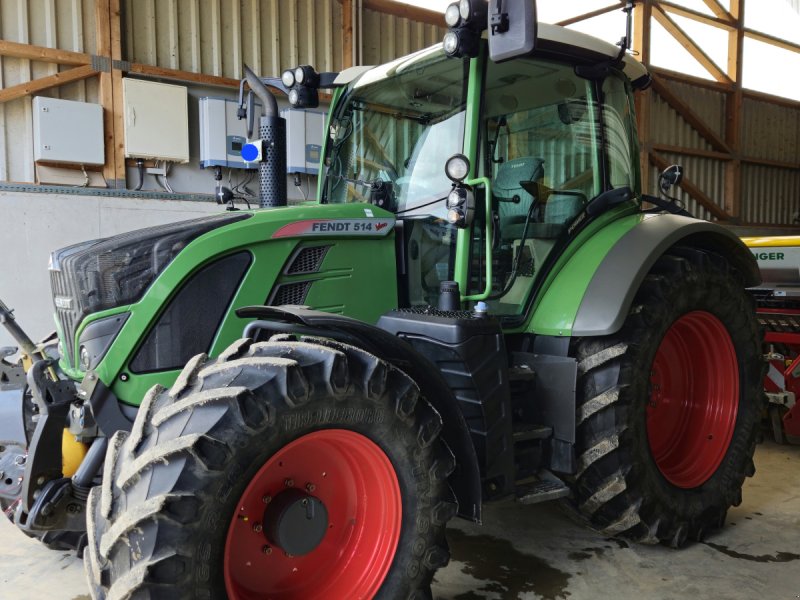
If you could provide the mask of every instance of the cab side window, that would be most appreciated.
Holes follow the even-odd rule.
[[[486,140],[484,170],[491,177],[495,226],[494,261],[498,266],[494,274],[492,302],[494,310],[502,314],[517,314],[523,307],[536,273],[558,238],[591,198],[603,190],[603,176],[598,160],[599,135],[598,112],[591,82],[576,76],[571,67],[539,60],[522,59],[488,66],[485,95],[484,139]]]

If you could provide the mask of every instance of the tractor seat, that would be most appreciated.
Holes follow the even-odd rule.
[[[502,224],[505,220],[519,215],[524,219],[534,198],[522,187],[521,182],[526,181],[540,181],[544,175],[544,159],[533,157],[521,157],[505,161],[499,165],[493,182],[493,193],[499,204],[499,214]]]
[[[579,197],[571,195],[561,194],[557,191],[551,191],[544,207],[544,215],[543,222],[529,222],[526,238],[554,239],[560,236],[567,226],[583,207],[584,203]],[[522,239],[526,217],[526,214],[511,217],[501,230],[503,239]]]

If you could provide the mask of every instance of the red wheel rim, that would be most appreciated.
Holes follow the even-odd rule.
[[[230,600],[271,599],[277,600],[331,598],[366,599],[374,596],[384,580],[395,555],[401,529],[402,499],[395,470],[383,450],[366,437],[353,431],[333,429],[318,431],[302,436],[282,448],[265,463],[252,479],[241,498],[229,526],[224,553],[224,574],[227,593]],[[268,502],[289,487],[302,490],[319,499],[327,508],[328,528],[320,544],[308,554],[292,557],[270,544],[262,530],[261,522]]]
[[[738,410],[739,388],[739,370],[734,345],[725,327],[719,319],[706,311],[695,311],[686,314],[677,320],[666,333],[656,353],[650,375],[650,401],[647,411],[647,432],[651,453],[662,475],[675,486],[687,489],[701,486],[715,473],[723,460],[733,435]]]

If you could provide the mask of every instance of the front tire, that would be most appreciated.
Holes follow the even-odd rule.
[[[407,375],[355,347],[321,340],[295,342],[283,336],[264,343],[237,342],[213,362],[200,355],[190,362],[170,391],[156,386],[145,398],[130,434],[119,433],[112,439],[101,486],[92,490],[89,501],[89,542],[86,568],[93,598],[227,598],[231,599],[428,598],[432,575],[449,560],[444,534],[445,523],[455,514],[455,504],[449,501],[446,479],[455,467],[453,456],[438,438],[442,422]]]
[[[687,539],[701,540],[710,531],[723,525],[728,507],[740,505],[743,479],[754,474],[753,454],[763,405],[760,336],[752,303],[737,274],[722,257],[696,249],[677,247],[659,259],[639,289],[622,330],[610,337],[577,339],[575,350],[579,365],[577,432],[578,473],[573,485],[576,508],[595,530],[637,541],[682,546]]]

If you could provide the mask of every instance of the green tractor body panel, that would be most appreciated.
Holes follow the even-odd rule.
[[[608,253],[621,238],[641,221],[642,215],[638,213],[630,214],[632,209],[628,207],[607,214],[584,230],[561,256],[546,278],[534,307],[532,316],[522,332],[553,336],[571,336],[576,317],[583,301],[588,287],[599,266]]]
[[[79,364],[79,338],[90,323],[115,315],[128,314],[128,318],[105,356],[95,369],[99,377],[122,402],[138,406],[146,391],[155,384],[171,385],[181,368],[136,373],[130,366],[143,342],[170,302],[196,273],[207,265],[222,258],[244,252],[250,254],[250,263],[216,331],[208,353],[215,356],[241,335],[248,320],[239,318],[233,309],[241,306],[265,304],[283,290],[283,299],[300,298],[300,303],[319,310],[346,315],[370,323],[376,322],[379,316],[397,305],[397,290],[394,251],[394,216],[374,207],[365,210],[364,205],[311,205],[254,212],[251,218],[213,230],[193,241],[161,272],[138,302],[89,315],[78,328],[75,335],[73,365]],[[289,264],[305,248],[320,248],[314,255],[321,258],[321,263],[305,270],[301,264],[290,270]],[[76,380],[83,379],[84,372],[62,360],[62,369]]]

